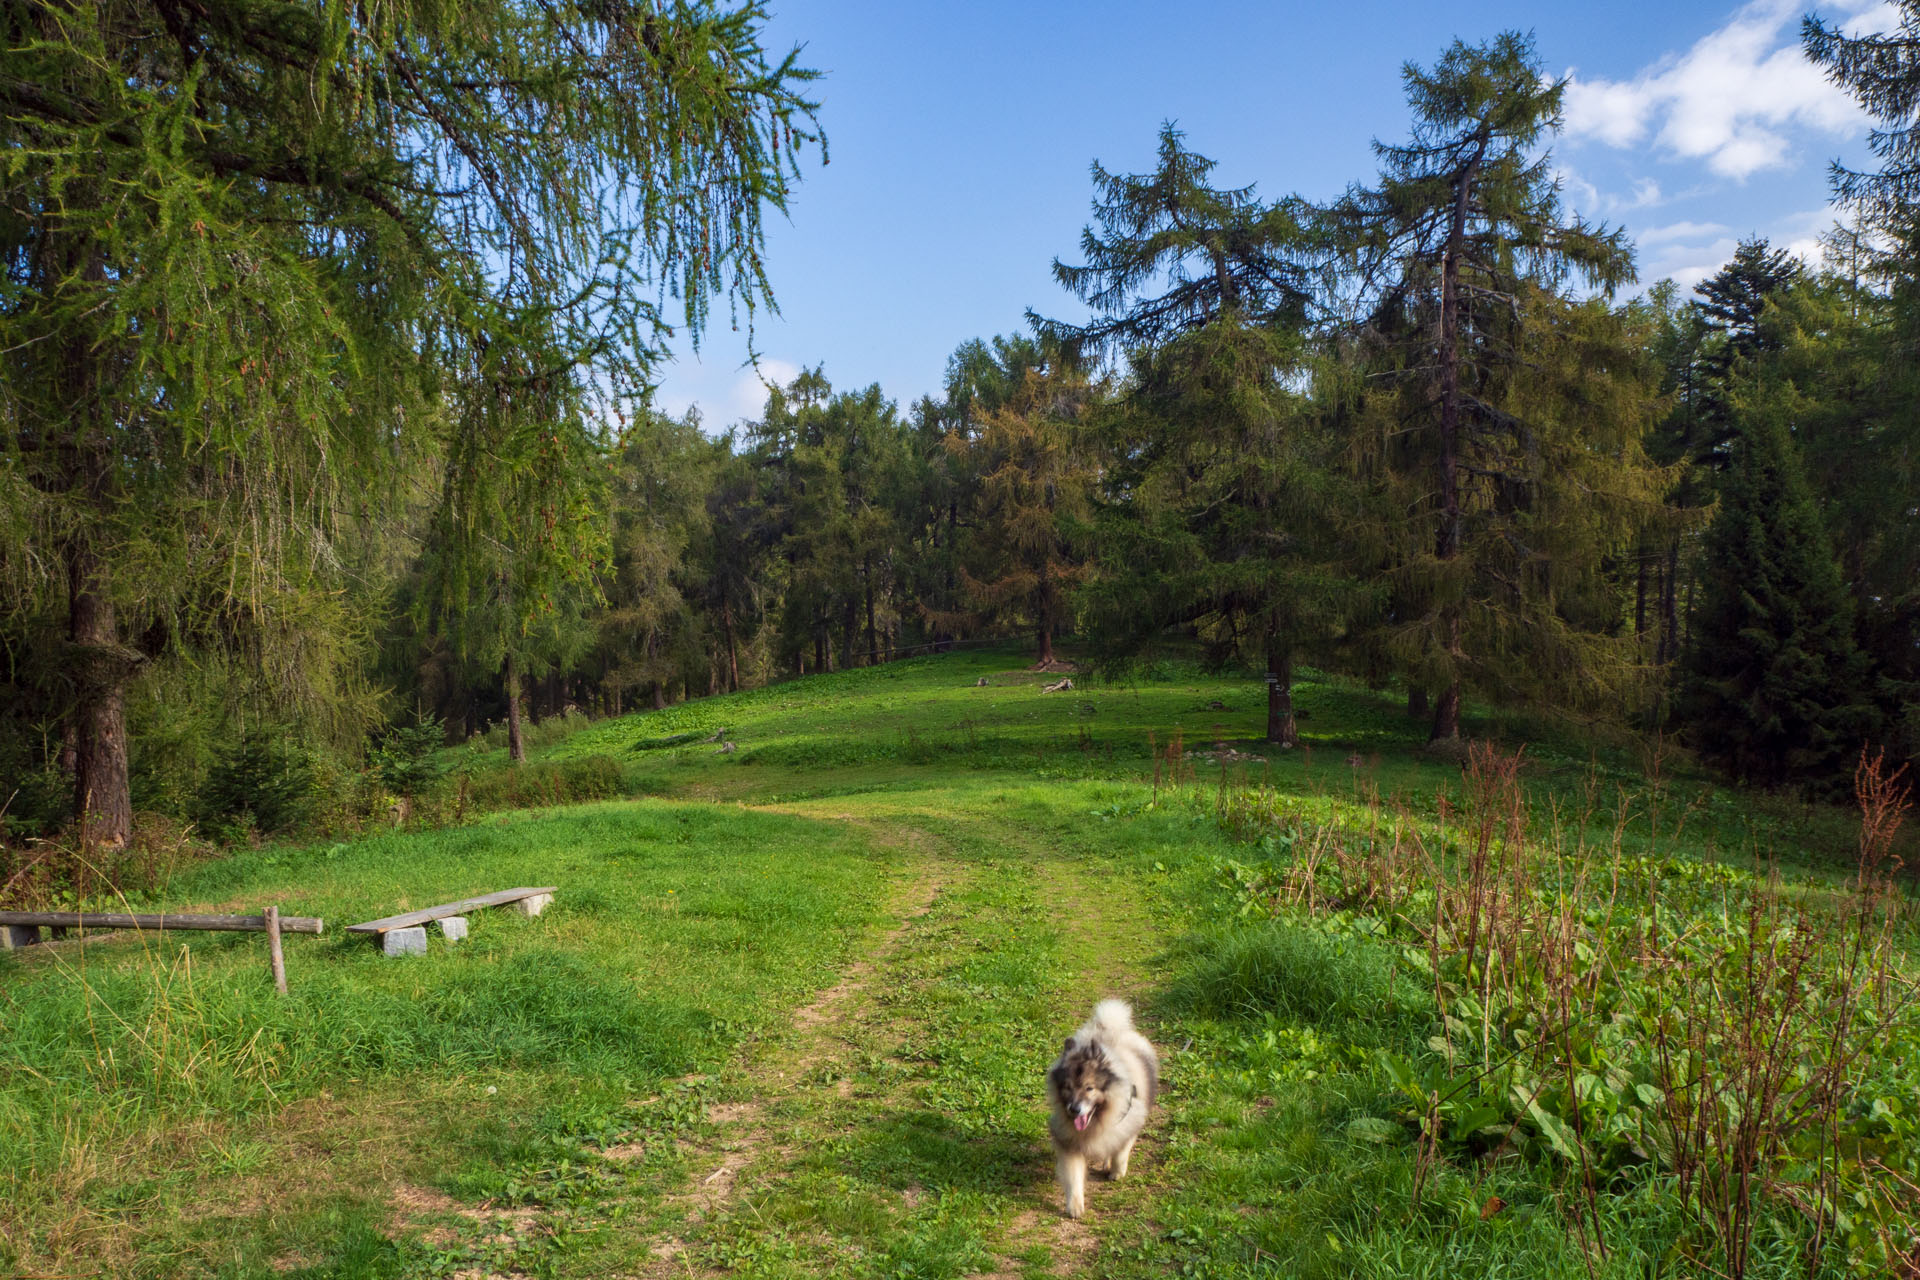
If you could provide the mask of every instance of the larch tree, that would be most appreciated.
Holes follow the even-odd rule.
[[[1098,646],[1110,663],[1125,662],[1171,625],[1193,627],[1216,659],[1250,658],[1267,668],[1267,741],[1290,748],[1299,741],[1292,697],[1295,655],[1325,648],[1371,595],[1338,565],[1339,485],[1326,436],[1301,386],[1311,371],[1305,329],[1313,284],[1304,260],[1308,248],[1295,201],[1264,203],[1251,187],[1226,190],[1208,185],[1215,162],[1191,150],[1169,123],[1160,132],[1157,167],[1146,175],[1116,175],[1094,164],[1095,223],[1082,234],[1083,265],[1054,264],[1056,278],[1094,311],[1087,323],[1040,322],[1052,339],[1127,357],[1124,393],[1101,414],[1104,468],[1099,489],[1099,569],[1084,591]]]
[[[972,439],[950,434],[948,443],[978,478],[961,572],[967,608],[951,621],[967,628],[1010,617],[1022,619],[1034,634],[1037,669],[1054,664],[1054,641],[1071,617],[1071,592],[1089,569],[1085,549],[1073,534],[1074,523],[1085,518],[1093,476],[1079,434],[1081,416],[1096,390],[1077,357],[1057,344],[1044,344],[1040,366],[1028,368],[1004,405],[982,416]]]
[[[1616,312],[1561,296],[1569,279],[1606,292],[1632,278],[1632,257],[1623,234],[1566,215],[1543,142],[1559,124],[1564,83],[1544,79],[1530,38],[1508,32],[1481,46],[1455,42],[1430,70],[1410,63],[1403,73],[1415,121],[1408,143],[1375,145],[1382,171],[1376,186],[1355,188],[1323,211],[1318,223],[1341,261],[1346,302],[1359,322],[1351,343],[1359,364],[1346,410],[1356,466],[1394,513],[1384,530],[1393,594],[1379,639],[1409,683],[1438,690],[1431,733],[1435,742],[1458,740],[1463,686],[1509,692],[1515,653],[1533,643],[1559,652],[1552,665],[1566,667],[1565,647],[1581,630],[1561,611],[1568,565],[1548,562],[1574,548],[1544,540],[1548,509],[1597,537],[1622,533],[1622,522],[1658,509],[1659,478],[1638,446],[1653,408],[1650,372],[1637,357]],[[1586,670],[1613,668],[1615,655],[1595,637]],[[1595,564],[1607,548],[1588,546],[1576,563]],[[1603,414],[1586,397],[1602,392],[1612,405]]]
[[[968,446],[978,435],[987,416],[1006,405],[1025,382],[1027,372],[1044,366],[1042,346],[1029,335],[996,336],[989,341],[972,338],[960,344],[948,358],[941,397],[925,397],[913,408],[912,433],[920,464],[924,554],[918,557],[915,606],[936,643],[947,641],[971,624],[962,570],[979,489],[978,459]]]
[[[655,710],[665,706],[666,688],[684,667],[697,627],[691,595],[697,588],[690,566],[691,549],[709,534],[705,497],[712,488],[727,447],[704,438],[695,412],[678,419],[650,412],[631,424],[611,457],[611,561],[604,585],[605,608],[596,616],[599,681],[607,711],[618,715],[629,694],[645,691]]]
[[[374,7],[287,0],[185,5],[156,0],[56,0],[0,7],[10,69],[0,80],[0,134],[10,160],[0,181],[0,362],[0,585],[11,621],[60,616],[72,680],[76,807],[94,840],[122,844],[132,824],[123,694],[143,663],[199,634],[216,646],[247,630],[272,642],[279,603],[332,592],[339,541],[400,503],[387,489],[438,458],[445,489],[473,499],[446,519],[442,563],[475,553],[448,581],[472,585],[489,576],[488,516],[530,497],[498,473],[531,450],[582,447],[589,403],[639,392],[658,352],[672,298],[696,335],[718,295],[749,314],[772,304],[762,255],[764,211],[783,207],[802,151],[817,140],[805,70],[762,49],[763,7],[671,0],[610,6],[569,0],[408,0]],[[571,500],[542,498],[510,515],[564,580],[592,555],[541,526]],[[553,582],[526,580],[508,606],[527,628]],[[296,654],[274,653],[262,672],[307,670]],[[479,480],[450,477],[448,465],[481,468]]]

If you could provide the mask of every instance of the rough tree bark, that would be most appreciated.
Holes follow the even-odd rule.
[[[526,755],[520,708],[520,676],[512,654],[508,653],[505,659],[504,678],[507,702],[508,739],[510,760],[514,765],[524,764]]]
[[[107,848],[123,848],[131,837],[132,819],[128,749],[124,711],[124,686],[141,660],[137,652],[120,643],[115,606],[107,591],[103,570],[90,551],[76,544],[68,551],[70,671],[76,683],[75,732],[75,810],[89,843]]]
[[[1043,563],[1040,574],[1038,593],[1039,606],[1037,610],[1037,643],[1038,655],[1035,666],[1046,666],[1054,662],[1053,638],[1055,607],[1055,595],[1054,586]]]
[[[870,556],[865,559],[863,570],[866,637],[866,665],[879,665],[880,656],[876,622],[876,610],[872,574],[872,560]]]
[[[1298,746],[1297,726],[1291,690],[1292,676],[1292,651],[1277,637],[1269,637],[1267,649],[1267,743],[1290,748]]]

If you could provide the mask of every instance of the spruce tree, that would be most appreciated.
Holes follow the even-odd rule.
[[[1784,295],[1805,276],[1800,261],[1785,251],[1772,249],[1764,238],[1756,237],[1741,241],[1732,260],[1696,288],[1697,298],[1692,305],[1698,318],[1701,335],[1695,379],[1699,392],[1693,417],[1694,431],[1685,446],[1695,459],[1716,469],[1723,466],[1737,428],[1731,403],[1733,382],[1757,359],[1778,349],[1779,341],[1761,323],[1769,301]]]
[[[1899,246],[1896,252],[1911,254],[1917,230],[1915,215],[1920,209],[1920,108],[1920,0],[1894,0],[1898,21],[1886,30],[1849,34],[1843,26],[1810,14],[1803,19],[1802,41],[1809,60],[1855,99],[1878,124],[1868,135],[1869,148],[1882,161],[1877,171],[1855,170],[1836,162],[1830,167],[1834,194],[1839,201],[1858,210],[1873,225],[1889,233]]]
[[[1852,609],[1798,454],[1782,416],[1759,411],[1744,415],[1717,512],[1704,540],[1706,570],[1677,708],[1688,735],[1703,754],[1741,779],[1771,788],[1795,783],[1822,790],[1840,780],[1874,726],[1875,718],[1865,686],[1866,670],[1851,633]]]

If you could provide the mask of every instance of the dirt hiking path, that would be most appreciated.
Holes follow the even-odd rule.
[[[1060,1041],[1102,995],[1140,996],[1159,940],[1147,913],[1122,880],[1053,847],[1044,834],[1005,820],[982,823],[924,811],[863,818],[877,842],[905,851],[880,927],[835,983],[793,1014],[786,1028],[757,1040],[713,1080],[702,1133],[680,1143],[682,1182],[664,1190],[632,1235],[632,1274],[652,1278],[734,1275],[934,1274],[916,1266],[963,1257],[966,1275],[996,1280],[1095,1274],[1100,1213],[1138,1214],[1151,1196],[1160,1151],[1151,1125],[1126,1183],[1093,1187],[1089,1220],[1069,1221],[1060,1210],[1045,1133],[1040,1081]],[[820,816],[813,805],[785,809]]]

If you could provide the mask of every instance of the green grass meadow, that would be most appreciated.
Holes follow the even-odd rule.
[[[1309,679],[1298,692],[1308,750],[1226,763],[1198,754],[1219,741],[1253,755],[1265,712],[1258,679],[1164,662],[1129,683],[1047,694],[1012,650],[947,655],[803,680],[596,724],[543,747],[533,767],[606,758],[627,798],[493,814],[459,826],[233,854],[176,876],[160,906],[324,916],[327,934],[287,939],[290,996],[275,997],[258,935],[121,935],[0,955],[0,1273],[28,1276],[417,1277],[760,1276],[929,1277],[1902,1275],[1899,1181],[1915,1173],[1920,1037],[1910,1005],[1911,895],[1880,901],[1880,1000],[1836,1005],[1826,970],[1852,956],[1840,923],[1807,943],[1805,1017],[1844,1016],[1886,1051],[1846,1066],[1851,1091],[1830,1124],[1851,1172],[1821,1183],[1783,1146],[1736,1267],[1674,1171],[1711,1183],[1722,1165],[1659,1144],[1658,1035],[1708,1032],[1635,993],[1682,991],[1650,957],[1694,946],[1710,965],[1806,923],[1741,932],[1750,899],[1849,917],[1857,818],[1721,790],[1642,751],[1549,726],[1468,724],[1526,746],[1512,821],[1488,846],[1532,917],[1487,917],[1509,948],[1475,963],[1441,892],[1395,861],[1404,834],[1450,875],[1473,862],[1474,785],[1458,763],[1430,758],[1391,694]],[[1040,1081],[1062,1038],[1104,994],[1127,995],[1164,1056],[1168,1090],[1126,1181],[1093,1184],[1086,1220],[1064,1220],[1052,1182]],[[545,915],[476,914],[468,941],[396,960],[342,931],[351,922],[522,883],[560,886]],[[1537,990],[1515,976],[1549,915],[1588,949]],[[1589,991],[1614,1037],[1538,1022],[1541,992]],[[1581,1064],[1566,1086],[1525,1076],[1545,1037]],[[501,768],[488,753],[457,749],[448,787]],[[1818,1041],[1767,1051],[1818,1066]]]

